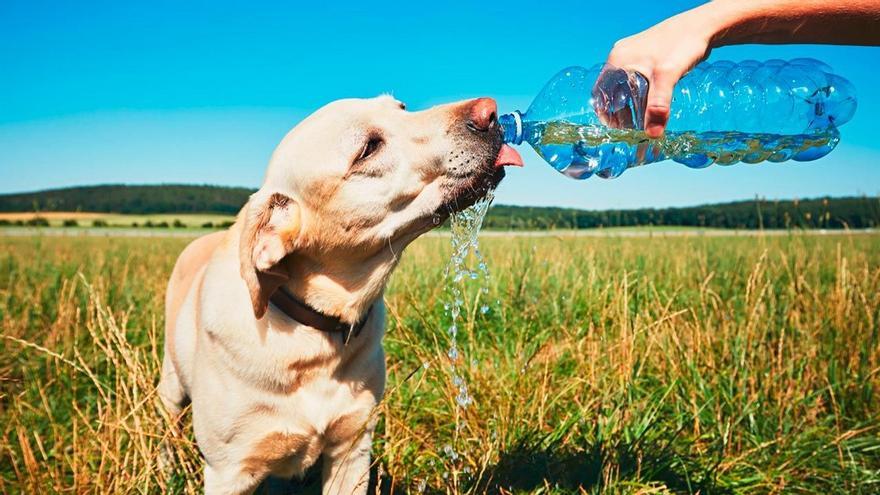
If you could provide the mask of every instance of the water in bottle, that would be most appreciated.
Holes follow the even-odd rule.
[[[729,165],[741,161],[747,163],[815,160],[829,153],[840,141],[838,127],[851,119],[856,109],[855,91],[852,85],[823,63],[812,59],[701,63],[683,77],[675,87],[666,132],[661,139],[649,139],[642,129],[649,83],[641,74],[600,64],[591,68],[571,67],[563,70],[547,83],[525,113],[515,112],[501,116],[505,142],[516,145],[526,141],[555,169],[572,178],[583,179],[596,175],[605,178],[617,177],[628,168],[670,159],[693,168],[703,168],[712,164]]]

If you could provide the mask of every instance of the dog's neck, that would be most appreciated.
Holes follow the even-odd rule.
[[[318,260],[300,256],[292,256],[285,260],[290,279],[285,286],[290,293],[311,307],[325,314],[337,317],[347,322],[358,322],[377,299],[381,297],[386,283],[398,260],[396,256],[383,254],[355,263],[350,260],[344,261],[338,258]]]

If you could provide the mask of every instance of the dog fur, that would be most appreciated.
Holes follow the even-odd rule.
[[[404,248],[419,235],[434,227],[437,219],[471,204],[504,176],[494,162],[501,148],[500,130],[494,124],[483,129],[470,125],[478,100],[440,106],[419,112],[409,112],[395,99],[385,96],[372,99],[335,101],[314,113],[289,132],[272,155],[263,184],[242,209],[233,228],[196,239],[181,254],[170,277],[166,298],[166,343],[159,394],[166,408],[177,418],[191,401],[195,436],[205,460],[205,491],[209,494],[250,494],[267,476],[296,477],[323,455],[323,493],[366,493],[369,473],[371,440],[376,421],[375,410],[385,387],[385,361],[382,342],[385,311],[381,293]],[[270,294],[281,285],[313,308],[346,321],[357,321],[371,310],[363,331],[346,345],[339,337],[293,321],[268,303]]]

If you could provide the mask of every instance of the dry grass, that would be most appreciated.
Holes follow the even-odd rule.
[[[824,237],[615,239],[491,238],[483,242],[493,275],[489,297],[500,301],[487,316],[478,313],[480,292],[471,287],[467,304],[469,320],[459,339],[466,356],[464,369],[476,402],[463,412],[463,429],[454,431],[454,387],[447,369],[442,269],[448,256],[447,238],[424,238],[410,248],[388,291],[389,325],[387,338],[389,382],[375,448],[375,475],[383,492],[425,491],[459,493],[877,493],[880,489],[880,249],[880,235]],[[171,430],[154,393],[161,356],[162,302],[165,280],[185,239],[0,238],[0,347],[0,493],[187,493],[200,491],[200,459],[189,436],[172,439],[179,462],[170,478],[157,468],[159,445]],[[462,457],[452,460],[441,451],[451,443]]]

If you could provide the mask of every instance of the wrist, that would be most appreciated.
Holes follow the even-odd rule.
[[[689,33],[698,38],[705,44],[707,51],[717,46],[719,34],[729,29],[735,6],[730,2],[722,0],[708,2],[692,9],[681,13],[676,16]]]
[[[698,17],[698,24],[706,41],[708,49],[744,42],[740,27],[749,22],[762,11],[764,2],[760,1],[724,0],[713,0],[693,9]]]

